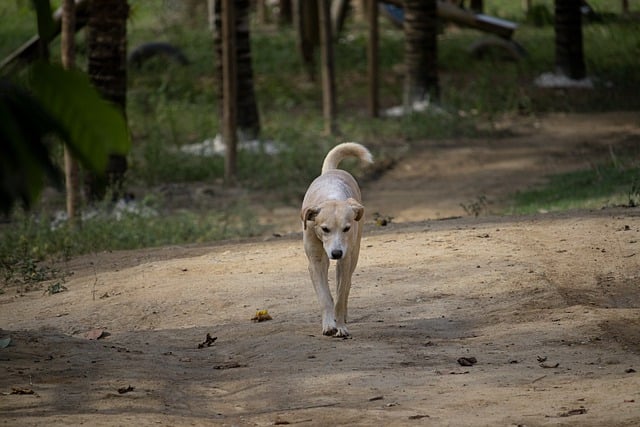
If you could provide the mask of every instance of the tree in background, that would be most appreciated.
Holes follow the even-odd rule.
[[[127,63],[126,59],[127,49],[127,20],[129,12],[129,6],[127,0],[94,0],[90,2],[89,17],[87,26],[88,68],[89,78],[104,98],[119,108],[126,118]],[[106,195],[107,186],[112,186],[114,196],[118,196],[122,189],[124,175],[127,169],[127,162],[126,157],[118,154],[111,154],[106,173],[106,180],[91,174],[84,179],[89,199],[94,200],[102,199]]]
[[[581,0],[555,0],[555,55],[556,71],[574,80],[580,80],[586,78],[586,69],[584,60],[581,15]]]
[[[61,54],[62,64],[65,69],[73,69],[75,66],[75,41],[76,21],[75,0],[64,0],[62,5],[61,26]],[[74,223],[78,215],[79,199],[80,192],[79,169],[78,163],[73,157],[70,149],[65,145],[64,150],[65,184],[66,192],[66,202],[67,214],[70,222]]]
[[[251,139],[257,138],[260,132],[260,120],[254,88],[253,69],[250,41],[250,0],[234,0],[236,27],[235,41],[236,49],[236,70],[237,126],[244,138]],[[220,89],[219,93],[223,94],[222,87],[222,59],[221,33],[222,27],[220,19],[221,0],[213,0],[215,17],[214,24],[214,40],[217,60],[216,73]]]
[[[439,92],[437,50],[437,33],[438,29],[437,8],[437,0],[404,0],[405,65],[406,69],[403,96],[403,103],[406,109],[411,109],[415,102],[432,101],[438,102],[439,98]]]

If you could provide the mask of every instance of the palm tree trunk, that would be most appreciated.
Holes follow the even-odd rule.
[[[555,37],[556,59],[556,68],[558,72],[572,79],[579,80],[586,77],[586,70],[583,53],[583,44],[580,7],[582,1],[578,0],[555,0]]]
[[[236,116],[237,126],[244,138],[251,139],[257,138],[260,132],[260,120],[254,88],[250,33],[250,21],[249,17],[250,7],[250,0],[234,0],[236,35],[235,33],[236,79],[237,114]],[[221,1],[215,0],[214,35],[214,43],[218,60],[217,65],[218,86],[222,95],[222,66],[221,23],[220,19]]]
[[[128,0],[92,0],[90,5],[87,36],[88,54],[88,73],[91,80],[103,97],[117,106],[126,116],[126,99],[127,77],[126,65],[127,31],[126,27],[129,10]],[[127,162],[126,157],[118,155],[111,155],[106,173],[106,182],[94,176],[87,176],[88,196],[93,200],[103,198],[106,193],[107,185],[111,185],[116,198],[122,190],[124,175],[127,169]]]
[[[406,69],[403,98],[405,109],[410,107],[417,101],[431,100],[437,102],[439,98],[439,89],[437,64],[437,0],[404,0],[405,17],[404,22],[405,46],[405,65]]]
[[[315,81],[316,76],[315,71],[316,66],[315,61],[315,53],[320,42],[319,38],[319,34],[318,0],[293,0],[293,17],[297,38],[297,48],[308,76],[311,81]]]
[[[65,69],[71,69],[75,67],[75,41],[76,19],[75,0],[64,0],[62,5],[61,26],[61,48],[62,64]],[[79,174],[79,167],[77,161],[72,157],[70,152],[65,145],[64,152],[65,178],[66,188],[66,205],[68,218],[70,224],[76,224],[78,217],[79,195],[80,191]]]

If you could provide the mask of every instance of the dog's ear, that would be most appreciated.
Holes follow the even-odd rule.
[[[312,207],[309,207],[304,209],[301,213],[301,217],[303,224],[303,228],[305,231],[307,227],[306,222],[309,221],[314,221],[316,217],[320,211],[320,208],[316,206]]]
[[[350,197],[347,201],[352,208],[355,214],[355,221],[360,221],[362,218],[364,214],[364,206],[362,205],[356,200]]]

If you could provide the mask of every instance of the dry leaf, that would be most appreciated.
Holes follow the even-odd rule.
[[[255,315],[251,320],[254,322],[261,322],[265,321],[272,320],[272,318],[268,312],[267,310],[258,310]]]

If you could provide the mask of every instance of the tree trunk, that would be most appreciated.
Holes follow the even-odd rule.
[[[323,112],[325,127],[325,133],[333,136],[336,132],[336,111],[335,88],[335,71],[334,62],[333,43],[330,7],[330,0],[319,0],[318,3],[319,10],[318,10],[321,46],[321,52],[323,107]]]
[[[367,47],[368,73],[369,86],[368,105],[369,115],[372,117],[378,117],[379,103],[379,95],[378,91],[379,81],[379,62],[378,58],[379,34],[378,17],[379,13],[378,6],[378,0],[369,0],[367,13],[368,17],[368,43]]]
[[[65,69],[73,69],[75,66],[75,42],[76,20],[75,0],[64,0],[62,5],[61,28],[61,55],[62,64]],[[64,151],[65,181],[66,189],[66,204],[68,219],[70,224],[76,224],[78,218],[79,196],[80,191],[79,174],[79,167],[77,162],[72,156],[65,144]]]
[[[483,0],[470,0],[470,10],[477,13],[483,13],[484,5],[484,4]]]
[[[260,132],[260,120],[254,88],[250,33],[250,21],[249,17],[250,7],[250,0],[234,0],[235,18],[235,33],[236,91],[236,101],[237,106],[236,123],[244,139],[256,139]],[[220,19],[220,13],[215,13],[215,23],[214,42],[216,51],[218,84],[222,95],[222,48],[221,39],[222,23]],[[220,12],[221,0],[215,0],[215,12]]]
[[[234,0],[222,0],[220,9],[221,33],[221,48],[222,90],[223,98],[222,107],[223,111],[222,118],[222,134],[226,149],[225,152],[225,163],[224,176],[226,184],[232,184],[236,181],[237,129],[236,121],[237,103],[237,97],[236,90],[237,86],[236,57],[236,22]]]
[[[411,109],[414,103],[429,100],[439,102],[439,89],[437,63],[437,0],[405,0],[404,4],[405,16],[404,23],[405,45],[405,79],[403,95],[403,102],[406,109]]]
[[[580,7],[581,5],[581,0],[555,0],[555,30],[556,68],[558,72],[572,79],[579,80],[586,77],[586,71],[583,53],[583,44]]]
[[[293,16],[292,15],[292,0],[279,0],[279,4],[278,25],[291,25]]]
[[[293,14],[294,24],[297,35],[297,47],[308,76],[311,81],[315,81],[315,53],[319,43],[319,35],[318,0],[293,0]]]
[[[127,0],[92,0],[90,4],[89,19],[87,25],[88,73],[91,80],[103,97],[117,106],[126,116],[126,98],[127,78],[126,65],[127,31],[126,27],[129,10]],[[127,162],[126,157],[118,155],[111,155],[108,164],[106,174],[106,181],[92,175],[88,176],[85,183],[88,188],[88,197],[94,201],[105,197],[107,185],[111,186],[115,197],[119,197],[122,190],[124,175],[127,169]]]

